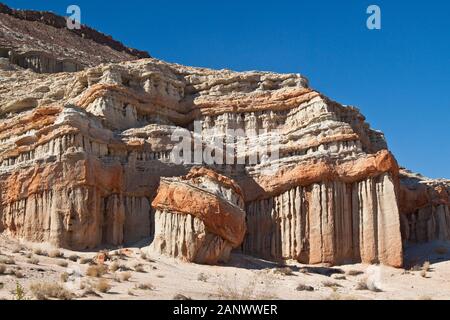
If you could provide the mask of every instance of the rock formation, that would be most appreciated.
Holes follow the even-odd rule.
[[[151,245],[150,250],[176,257],[181,257],[186,260],[201,263],[215,264],[220,261],[227,261],[232,248],[240,246],[244,238],[246,229],[245,222],[244,202],[241,189],[235,182],[211,170],[203,168],[193,168],[186,177],[178,178],[162,178],[157,194],[151,205],[156,209],[155,216],[155,226],[154,239]]]
[[[50,70],[25,69],[23,64],[4,60],[0,73],[0,231],[13,237],[75,249],[84,249],[135,242],[147,237],[153,239],[149,250],[195,262],[213,264],[227,259],[231,249],[272,260],[293,259],[306,263],[327,263],[366,262],[401,266],[403,262],[402,240],[429,240],[448,236],[448,188],[425,184],[419,193],[407,183],[387,145],[382,132],[371,129],[358,109],[336,103],[310,87],[306,78],[297,74],[279,74],[267,72],[238,72],[187,67],[150,58],[137,60],[127,52],[114,51],[114,47],[92,42],[101,57],[110,62],[101,64],[80,48],[75,59],[86,69],[68,73],[38,73]],[[36,23],[37,29],[56,28],[50,24],[20,19],[10,14],[0,14],[0,41],[11,41],[1,27],[12,18],[22,22],[13,25],[17,33],[23,32],[24,23]],[[180,137],[189,137],[188,150],[179,150]],[[63,48],[70,37],[79,37],[67,31],[61,34]]]

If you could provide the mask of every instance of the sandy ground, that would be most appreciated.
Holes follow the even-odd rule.
[[[54,292],[64,292],[63,296],[70,296],[74,299],[173,299],[178,295],[193,299],[325,299],[428,299],[450,299],[450,243],[436,243],[406,248],[405,253],[408,270],[358,264],[331,267],[325,266],[307,266],[292,262],[286,262],[287,267],[244,255],[234,254],[227,265],[209,266],[187,263],[166,257],[142,255],[146,248],[133,247],[109,251],[110,259],[103,264],[108,268],[108,272],[100,277],[89,276],[91,270],[98,270],[97,265],[85,261],[91,259],[96,260],[97,252],[76,252],[65,250],[59,250],[65,256],[61,258],[49,257],[48,253],[56,253],[52,248],[42,245],[19,243],[0,235],[0,299],[16,299],[21,296],[17,291],[23,291],[23,299],[35,299],[38,285],[52,288],[39,290],[45,296]],[[69,256],[77,255],[85,260],[70,261]],[[105,284],[109,290],[103,294],[101,291]],[[120,268],[114,271],[114,266]],[[44,252],[40,254],[38,249]]]

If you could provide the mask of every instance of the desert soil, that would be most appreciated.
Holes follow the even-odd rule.
[[[52,298],[49,292],[64,291],[59,297],[70,297],[74,299],[173,299],[177,297],[195,299],[292,299],[296,300],[317,299],[450,299],[450,243],[437,242],[425,245],[420,245],[405,249],[406,269],[396,269],[391,267],[356,264],[331,267],[322,265],[308,266],[289,261],[282,265],[234,253],[227,265],[213,266],[200,265],[184,262],[170,258],[145,254],[145,243],[125,248],[107,251],[109,258],[104,263],[103,271],[107,268],[107,272],[99,277],[95,277],[95,271],[103,269],[95,263],[98,252],[77,252],[66,250],[59,250],[63,257],[54,257],[58,251],[48,246],[16,242],[0,234],[0,299],[19,299],[18,289],[23,292],[21,299],[35,299],[41,290],[41,298]],[[70,255],[81,257],[76,262],[69,260]],[[47,286],[52,289],[37,289]]]

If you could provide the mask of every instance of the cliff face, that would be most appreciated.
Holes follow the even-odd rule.
[[[448,187],[426,183],[409,183],[404,173],[400,174],[395,158],[388,150],[383,134],[370,128],[358,109],[335,102],[309,87],[306,79],[300,75],[263,72],[238,72],[187,67],[151,59],[129,61],[129,52],[114,52],[115,57],[107,55],[111,48],[103,45],[99,55],[112,63],[97,65],[97,59],[83,60],[89,51],[77,50],[78,62],[92,67],[70,73],[39,73],[6,59],[0,65],[0,231],[12,237],[77,249],[95,248],[100,245],[121,245],[148,237],[152,238],[151,251],[201,263],[216,263],[227,259],[231,250],[274,260],[293,259],[306,263],[327,263],[366,262],[401,266],[403,262],[402,241],[423,241],[449,237]],[[18,17],[0,14],[3,27]],[[16,33],[28,32],[24,24],[12,25]],[[186,149],[180,150],[180,138],[187,138]],[[77,35],[63,35],[65,40]]]
[[[72,72],[78,71],[90,66],[95,66],[101,63],[126,61],[149,57],[148,53],[127,47],[112,38],[84,25],[79,29],[70,30],[66,28],[66,19],[49,12],[41,12],[26,10],[14,10],[0,3],[0,57],[15,65],[41,73]]]

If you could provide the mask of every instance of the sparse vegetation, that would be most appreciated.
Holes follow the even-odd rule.
[[[112,272],[116,272],[120,267],[120,266],[117,262],[113,262],[109,267],[109,270]]]
[[[89,264],[93,263],[93,260],[90,258],[85,257],[81,257],[79,261],[80,264]]]
[[[138,264],[134,266],[134,269],[136,272],[145,273],[145,270],[143,266],[144,265]]]
[[[420,273],[421,277],[426,278],[427,278],[427,272],[424,270],[423,269]]]
[[[99,279],[96,284],[95,287],[98,291],[102,293],[106,293],[109,292],[112,287],[107,279],[102,279],[104,278],[100,279]]]
[[[0,264],[0,275],[3,275],[6,271],[6,266],[4,264]]]
[[[283,275],[287,276],[291,276],[295,274],[294,273],[293,270],[289,267],[279,267],[281,268],[276,268],[274,271],[274,273]]]
[[[70,261],[77,262],[77,261],[79,258],[79,256],[77,255],[70,255],[68,258]]]
[[[424,262],[424,263],[422,267],[422,271],[428,272],[429,270],[430,272],[430,267],[431,265],[429,261],[428,261]]]
[[[58,266],[62,267],[66,267],[68,266],[68,262],[64,260],[58,260],[57,263]]]
[[[14,265],[15,264],[15,260],[13,258],[9,257],[3,257],[5,258],[0,258],[0,264],[10,265]]]
[[[91,265],[93,266],[89,266],[86,272],[86,275],[92,277],[101,277],[105,274],[107,273],[107,267],[104,265]]]
[[[31,257],[31,258],[27,260],[27,263],[35,265],[38,265],[40,261],[39,260],[37,257]]]
[[[56,250],[51,250],[48,255],[49,257],[54,258],[60,258],[64,256],[62,252],[60,250],[54,249]]]
[[[326,280],[322,282],[322,285],[325,287],[331,288],[335,288],[342,287],[341,285],[335,282],[327,280]]]
[[[15,270],[12,272],[16,278],[20,278],[19,279],[24,277],[23,273],[19,270]]]
[[[357,284],[355,288],[357,290],[368,290],[374,292],[382,292],[382,290],[377,287],[372,281],[369,281],[366,277],[365,279],[361,279]]]
[[[17,281],[16,282],[16,287],[14,291],[13,292],[13,300],[26,300],[26,293],[22,285]]]
[[[357,276],[363,274],[364,274],[364,272],[356,270],[348,270],[346,273],[346,275],[351,276]]]
[[[136,285],[136,289],[145,290],[153,290],[154,288],[152,284],[148,283],[141,283]]]
[[[58,299],[63,300],[70,300],[73,298],[73,294],[67,290],[61,285],[57,283],[53,282],[49,283],[50,282],[40,282],[38,283],[34,283],[30,285],[30,290],[35,297],[39,300],[46,300],[50,298]]]
[[[63,282],[67,282],[69,278],[69,274],[66,272],[65,272],[61,274],[60,277],[61,281]]]
[[[47,253],[43,250],[40,248],[37,248],[33,249],[33,254],[43,256],[47,256]]]
[[[203,273],[199,273],[201,274],[198,274],[197,279],[198,281],[207,282],[208,278],[209,277],[205,274]]]
[[[127,272],[121,272],[119,275],[120,282],[121,281],[129,281],[129,279],[130,279],[132,275],[131,272],[125,271]]]
[[[297,291],[314,291],[314,288],[312,286],[301,284],[299,284],[296,288]]]

